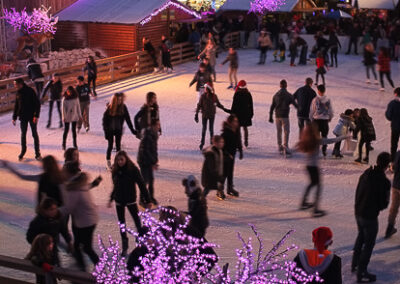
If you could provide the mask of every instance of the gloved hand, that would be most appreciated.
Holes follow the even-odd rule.
[[[199,121],[198,114],[196,114],[194,118],[195,122],[198,123]]]
[[[270,123],[273,123],[274,121],[272,117],[270,117],[269,120]]]

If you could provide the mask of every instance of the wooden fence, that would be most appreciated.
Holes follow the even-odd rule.
[[[153,71],[153,63],[149,55],[146,52],[140,51],[123,55],[97,60],[96,62],[98,69],[97,85],[101,85],[116,81],[137,75],[147,73]],[[17,78],[23,78],[30,86],[34,85],[30,81],[27,76],[22,76],[4,80],[0,80],[0,113],[8,111],[12,109],[14,104],[16,90],[12,82]],[[44,72],[44,75],[48,80],[53,73],[59,73],[64,86],[75,85],[77,76],[82,75],[84,64],[80,64],[69,67]],[[193,60],[195,55],[193,47],[188,41],[187,43],[175,44],[171,52],[171,59],[173,64],[179,64]],[[227,34],[225,38],[225,46],[231,46],[238,47],[240,42],[240,36],[238,32]]]
[[[54,267],[51,273],[56,277],[62,279],[70,281],[74,283],[81,284],[92,284],[96,283],[95,278],[91,274],[79,271],[66,269],[57,267]],[[30,261],[22,259],[0,255],[0,267],[8,268],[30,273],[44,275],[44,271],[38,267],[33,265]],[[32,284],[32,282],[24,281],[11,278],[12,274],[11,273],[7,275],[0,276],[0,283],[15,284]],[[31,278],[34,279],[34,277]]]

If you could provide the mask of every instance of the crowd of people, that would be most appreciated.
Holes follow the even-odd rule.
[[[22,162],[27,151],[26,135],[29,124],[34,140],[35,158],[42,163],[43,173],[39,175],[26,175],[20,172],[7,161],[1,161],[2,166],[25,180],[38,183],[36,215],[29,225],[27,241],[33,246],[27,258],[46,272],[45,276],[37,275],[37,283],[55,283],[56,279],[49,273],[53,266],[61,266],[58,251],[61,233],[80,269],[86,271],[86,266],[82,251],[88,255],[93,264],[98,264],[99,258],[93,247],[93,234],[100,219],[91,193],[102,181],[101,175],[90,182],[88,175],[81,167],[77,139],[82,126],[86,132],[90,131],[90,97],[97,98],[96,87],[97,69],[95,61],[89,57],[85,66],[83,76],[77,76],[76,86],[67,86],[63,94],[63,86],[60,76],[56,74],[46,83],[38,65],[32,58],[27,68],[36,90],[26,85],[22,79],[15,79],[17,94],[12,120],[14,126],[19,119],[21,131],[21,151],[18,158]],[[373,149],[371,143],[377,139],[373,122],[366,108],[343,110],[333,128],[334,138],[329,139],[330,124],[334,121],[333,101],[327,94],[324,75],[330,58],[330,67],[337,67],[337,49],[341,47],[335,32],[330,28],[328,41],[318,32],[316,36],[316,49],[311,52],[316,54],[316,92],[313,88],[314,82],[312,78],[306,78],[305,85],[292,94],[288,92],[288,82],[283,78],[279,83],[279,89],[273,97],[269,114],[269,123],[276,123],[277,137],[277,152],[288,159],[295,151],[304,153],[309,180],[299,206],[300,210],[312,209],[312,217],[322,217],[327,213],[320,208],[322,189],[320,164],[320,153],[326,158],[328,144],[335,144],[331,156],[342,159],[341,143],[352,138],[357,141],[355,163],[370,164],[369,154]],[[188,211],[194,236],[205,237],[209,225],[206,197],[214,189],[219,200],[226,200],[225,190],[228,195],[238,198],[240,193],[234,188],[234,172],[236,155],[243,160],[245,150],[249,145],[249,132],[254,114],[252,96],[245,81],[238,80],[239,58],[236,50],[230,46],[226,59],[220,64],[229,63],[229,88],[235,91],[230,109],[222,106],[214,89],[216,59],[219,44],[215,25],[214,32],[205,33],[206,42],[201,50],[201,37],[196,55],[201,62],[189,86],[195,85],[198,97],[194,120],[198,124],[201,111],[202,132],[199,147],[204,157],[201,173],[201,186],[195,177],[190,176],[183,181],[189,201]],[[160,110],[155,92],[149,92],[143,105],[132,121],[123,93],[117,92],[111,98],[105,109],[102,122],[104,137],[107,141],[106,164],[112,178],[113,187],[110,195],[108,207],[114,202],[122,240],[122,256],[128,256],[129,240],[124,227],[126,222],[125,209],[129,211],[139,234],[146,232],[138,215],[139,207],[148,208],[159,205],[155,195],[155,171],[159,168],[158,140],[162,132],[160,120]],[[357,273],[357,282],[374,282],[377,278],[367,270],[378,232],[378,214],[388,206],[391,191],[392,203],[385,237],[389,238],[396,233],[395,222],[400,204],[399,186],[400,168],[400,154],[397,150],[400,133],[400,88],[394,88],[394,97],[387,107],[386,117],[391,123],[391,153],[379,153],[375,166],[368,168],[360,177],[356,192],[355,213],[358,230],[351,269]],[[340,258],[327,249],[332,244],[333,232],[328,228],[322,227],[313,231],[314,249],[301,251],[295,259],[296,263],[308,273],[319,272],[326,283],[342,283]],[[53,156],[41,156],[37,126],[43,98],[50,91],[47,128],[51,127],[53,107],[56,103],[60,121],[59,127],[64,129],[61,145],[66,161],[61,169]],[[400,41],[395,41],[393,54],[390,48],[381,47],[377,61],[375,57],[375,47],[379,45],[371,35],[371,41],[365,42],[364,61],[369,84],[371,71],[377,81],[375,66],[378,62],[381,88],[384,88],[383,75],[394,86],[390,74],[390,59],[396,58]],[[268,48],[274,49],[275,60],[284,61],[286,48],[284,41],[278,37],[283,25],[274,19],[261,32],[258,41],[260,48],[260,64],[265,64]],[[292,36],[289,49],[292,67],[300,47],[299,64],[307,64],[307,45],[300,35],[302,29],[321,31],[316,22],[297,21],[293,29],[299,28]],[[140,140],[137,155],[137,166],[120,146],[125,122],[131,133]],[[291,106],[297,109],[299,139],[294,149],[289,149],[290,127],[289,115]],[[172,44],[163,36],[162,43],[162,64],[168,73],[172,69],[170,54]],[[224,121],[221,133],[214,135],[214,124],[217,107],[229,114]],[[147,38],[143,38],[144,48],[153,60],[155,71],[159,68],[155,49]],[[364,30],[386,30],[379,18],[364,23]],[[393,190],[385,172],[389,169],[394,172]],[[67,148],[67,139],[70,128],[72,132],[73,148]],[[314,202],[309,201],[310,192],[316,186]],[[349,29],[349,36],[359,23],[354,23]],[[111,156],[114,145],[117,152],[112,162]],[[205,140],[208,125],[210,145]],[[347,30],[345,23],[339,22],[340,29]],[[68,230],[70,222],[73,238]],[[141,191],[137,197],[136,186]]]

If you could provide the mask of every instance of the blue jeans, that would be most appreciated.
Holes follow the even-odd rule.
[[[379,227],[378,218],[372,219],[365,219],[356,215],[356,219],[358,230],[358,235],[354,246],[353,253],[353,265],[354,267],[358,266],[358,273],[362,273],[366,271],[372,254],[373,249],[375,245],[377,235]]]

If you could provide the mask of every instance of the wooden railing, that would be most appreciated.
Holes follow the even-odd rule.
[[[227,34],[224,39],[225,47],[230,47],[239,48],[240,46],[240,32],[232,32]]]
[[[69,281],[73,283],[86,284],[92,284],[96,283],[95,278],[91,274],[79,271],[72,270],[56,267],[55,266],[51,272],[55,277]],[[35,274],[44,275],[44,271],[40,268],[33,265],[30,261],[22,259],[0,255],[0,267],[8,268],[30,273]],[[13,274],[9,273],[11,274],[4,276],[0,276],[0,283],[15,284],[30,284],[33,282],[24,281],[9,277]],[[31,278],[34,279],[34,277]]]
[[[127,78],[132,76],[150,72],[153,70],[153,63],[149,55],[146,52],[140,51],[124,55],[102,59],[96,61],[98,69],[97,85],[105,84]],[[17,78],[22,78],[31,86],[33,86],[27,76],[21,76],[4,80],[0,80],[0,113],[8,111],[12,109],[14,104],[16,90],[12,82]],[[60,76],[64,86],[75,85],[75,83],[77,76],[82,75],[84,64],[79,64],[73,66],[44,72],[44,75],[48,80],[53,73],[58,73]],[[179,64],[188,61],[193,60],[195,55],[193,47],[190,43],[181,43],[174,46],[171,52],[171,56],[172,64]]]

